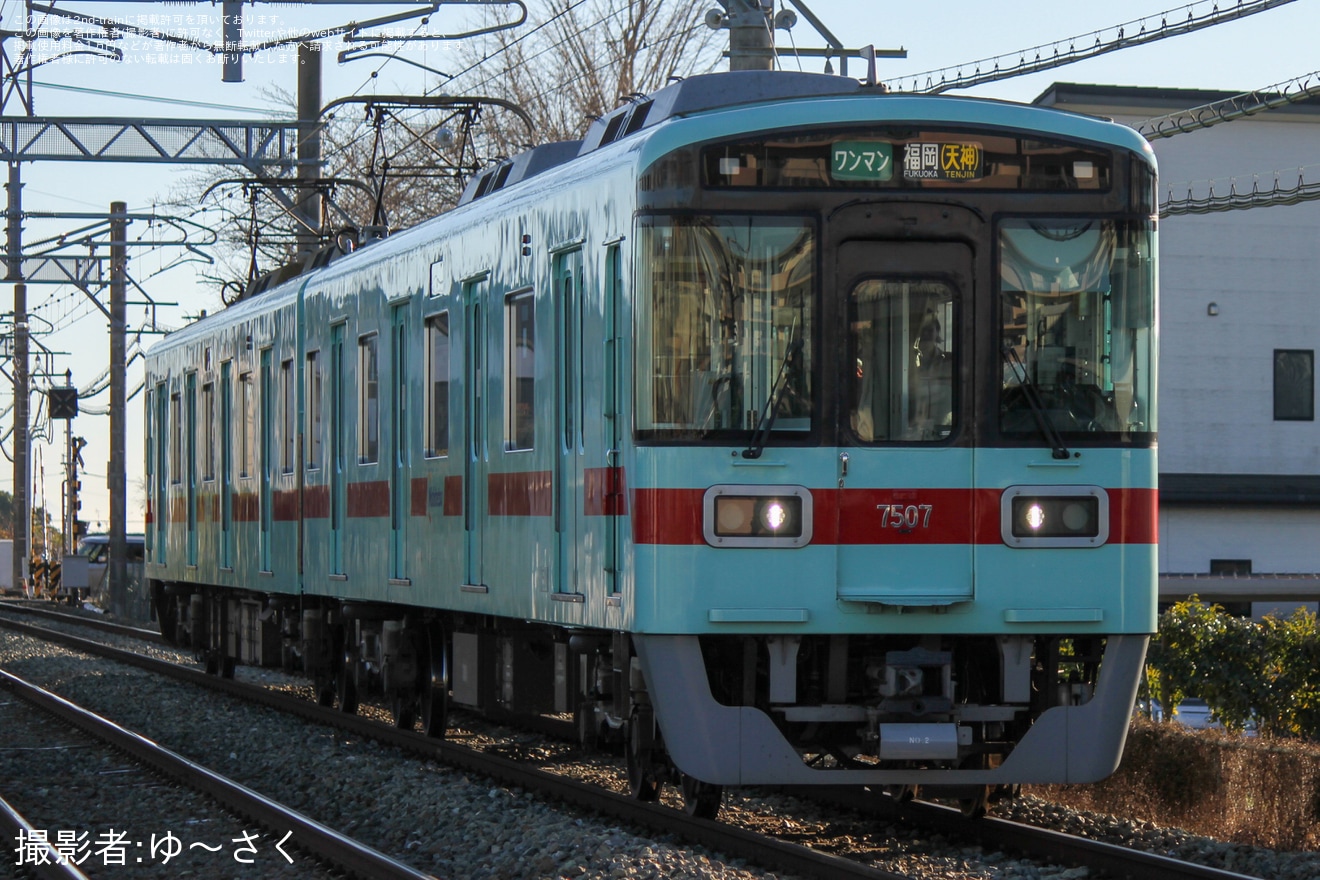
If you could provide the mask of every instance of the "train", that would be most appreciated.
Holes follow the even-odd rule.
[[[1157,611],[1157,170],[1151,147],[1132,129],[1090,116],[992,99],[893,93],[843,76],[743,70],[688,77],[593,120],[582,141],[546,144],[482,169],[452,211],[393,234],[336,243],[251,285],[247,297],[160,340],[146,355],[147,578],[163,633],[227,676],[240,662],[304,670],[322,703],[355,712],[364,693],[380,693],[400,726],[443,737],[453,709],[558,723],[582,741],[624,754],[632,797],[654,801],[663,785],[677,786],[688,813],[716,817],[728,786],[845,786],[953,797],[972,815],[1026,783],[1095,782],[1117,768]]]

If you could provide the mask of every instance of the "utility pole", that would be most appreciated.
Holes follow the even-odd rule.
[[[110,230],[110,458],[108,471],[109,513],[109,555],[108,572],[111,609],[118,614],[124,614],[128,592],[126,556],[126,305],[127,204],[123,202],[112,202]]]
[[[77,471],[72,432],[72,417],[66,421],[66,444],[65,473],[66,477],[62,520],[61,521],[63,555],[73,553],[76,516],[77,485]],[[66,388],[72,388],[72,369],[66,369]]]
[[[319,248],[322,219],[321,195],[312,182],[319,178],[321,173],[322,54],[320,43],[304,42],[298,46],[298,110],[297,177],[300,184],[297,189],[296,218],[297,224],[297,257],[305,257]]]
[[[29,396],[30,392],[27,290],[23,278],[22,253],[22,209],[20,163],[12,158],[8,165],[7,201],[8,217],[6,233],[6,280],[14,283],[14,306],[13,383],[14,387],[13,472],[13,545],[12,586],[21,590],[29,574],[29,539],[30,525]],[[7,98],[12,90],[20,99],[28,116],[33,114],[33,65],[25,54],[22,79],[15,73],[12,83],[0,83],[0,94]],[[34,18],[30,0],[25,3],[26,32],[33,32]],[[0,113],[4,108],[5,100],[0,97]]]
[[[26,583],[29,569],[28,538],[30,527],[29,498],[29,398],[30,390],[27,291],[22,279],[21,243],[22,239],[21,205],[21,186],[19,163],[10,162],[8,174],[8,207],[6,280],[13,282],[14,322],[13,369],[14,400],[13,459],[13,553],[12,574],[14,587],[19,588]]]
[[[773,70],[775,65],[773,9],[773,0],[729,0],[725,4],[727,12],[726,25],[729,30],[729,62],[731,71],[748,70]]]

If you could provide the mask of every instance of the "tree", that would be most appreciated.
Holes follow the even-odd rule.
[[[646,0],[623,4],[592,0],[553,0],[527,33],[500,31],[462,45],[459,54],[469,65],[456,79],[468,91],[488,93],[517,103],[533,118],[538,143],[580,139],[593,119],[604,115],[632,96],[653,92],[674,79],[713,70],[720,57],[718,44],[725,39],[724,33],[707,28],[703,19],[711,4],[684,0]],[[514,154],[530,144],[509,118],[499,116],[485,126],[485,136],[504,155]]]
[[[340,105],[321,134],[326,177],[339,182],[326,189],[333,196],[323,231],[330,238],[369,226],[407,227],[455,207],[467,180],[484,165],[541,143],[581,138],[591,122],[633,95],[658,89],[674,78],[712,70],[720,57],[716,45],[724,36],[703,24],[708,4],[687,0],[654,0],[612,5],[599,0],[553,0],[517,31],[502,30],[460,43],[457,55],[463,70],[436,90],[451,96],[492,99],[496,102],[428,110]],[[199,205],[207,192],[206,204],[221,214],[216,270],[212,273],[227,303],[233,301],[251,276],[275,269],[296,257],[292,219],[267,192],[249,182],[216,186],[233,174],[218,169],[192,176],[171,201],[180,208]],[[268,97],[278,107],[296,108],[294,95],[275,93]],[[503,108],[514,103],[532,120],[528,127],[521,115]]]

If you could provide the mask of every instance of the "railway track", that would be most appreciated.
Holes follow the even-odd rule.
[[[205,842],[188,841],[167,830],[160,838],[160,847],[153,829],[148,859],[164,858],[163,864],[195,847],[219,852],[238,839],[251,851],[234,850],[234,859],[239,865],[256,863],[257,841],[263,836],[262,849],[272,849],[292,865],[295,850],[323,866],[294,876],[321,878],[332,876],[325,869],[371,880],[424,880],[429,876],[223,776],[97,714],[6,671],[0,669],[0,688],[66,725],[76,729],[132,759],[140,767],[131,767],[122,772],[158,774],[212,801],[228,811],[257,823],[268,835],[245,832],[237,838],[214,834]],[[92,854],[88,848],[105,842],[102,856],[105,866],[141,863],[145,835],[135,840],[120,826],[122,837],[112,844],[100,838],[81,847],[82,861]],[[160,822],[162,817],[123,816],[121,823]],[[31,853],[33,865],[52,861],[39,847]],[[60,778],[39,780],[57,789]],[[34,829],[29,824],[25,839],[31,840]],[[71,855],[80,851],[70,842]],[[74,828],[71,839],[76,842],[78,829]],[[105,862],[106,853],[116,858]],[[64,860],[56,857],[55,866]]]
[[[904,876],[884,871],[834,854],[817,851],[726,822],[714,823],[692,818],[670,808],[634,801],[627,797],[529,766],[526,762],[499,755],[447,742],[439,742],[359,716],[349,715],[264,688],[210,676],[194,669],[122,651],[96,642],[11,622],[0,622],[43,639],[50,638],[70,648],[126,662],[174,678],[205,686],[322,724],[334,725],[348,732],[496,779],[509,786],[538,791],[555,798],[763,865],[769,869],[822,878],[847,877],[882,878]],[[924,803],[899,807],[888,797],[859,790],[828,791],[830,803],[857,813],[860,827],[885,822],[912,823],[927,833],[935,833],[997,849],[1012,848],[1040,861],[1080,866],[1138,880],[1201,878],[1208,880],[1239,880],[1249,876],[998,819],[969,822],[955,811]]]

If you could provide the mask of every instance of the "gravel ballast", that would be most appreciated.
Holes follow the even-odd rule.
[[[179,752],[420,869],[444,878],[588,877],[593,878],[743,878],[775,876],[747,864],[594,816],[354,737],[129,668],[0,630],[0,666],[147,735]],[[832,815],[795,799],[751,791],[726,795],[726,815],[733,821],[831,851],[862,853],[875,867],[925,880],[972,878],[988,880],[1072,880],[1104,876],[1087,868],[1043,865],[1026,858],[928,834],[906,826]],[[1266,878],[1310,880],[1320,876],[1320,854],[1275,852],[1219,842],[1144,823],[1074,812],[1030,798],[996,811],[999,816]],[[500,733],[474,722],[455,734],[458,742],[547,755],[558,773],[565,769],[554,756],[567,748],[524,733]],[[576,761],[574,775],[587,776],[617,791],[624,783],[616,763]],[[237,677],[287,688],[306,688],[305,683],[270,671],[240,668]],[[179,660],[177,651],[138,645],[138,650]],[[209,876],[252,877],[256,874],[236,872]]]

